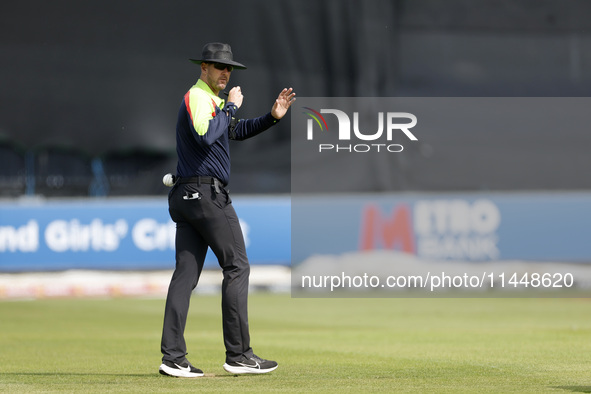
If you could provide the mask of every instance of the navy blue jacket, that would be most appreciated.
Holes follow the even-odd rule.
[[[217,178],[225,185],[229,183],[231,166],[230,159],[229,139],[242,140],[255,136],[278,122],[270,113],[260,117],[252,119],[239,120],[231,131],[230,128],[231,119],[236,116],[237,107],[229,101],[224,107],[224,101],[213,94],[209,88],[203,81],[199,80],[184,97],[179,110],[176,131],[178,161],[177,168],[177,177],[209,176]]]

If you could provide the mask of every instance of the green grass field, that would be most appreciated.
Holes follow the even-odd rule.
[[[206,372],[205,378],[181,379],[160,376],[157,371],[160,361],[159,346],[164,300],[131,299],[85,300],[80,299],[0,302],[0,392],[192,392],[196,391],[239,392],[374,392],[591,392],[591,300],[583,299],[292,299],[288,295],[256,294],[250,298],[250,321],[253,348],[260,356],[277,360],[281,364],[275,372],[265,375],[233,376],[223,371],[224,353],[221,334],[220,298],[216,296],[193,297],[186,335],[190,361]]]

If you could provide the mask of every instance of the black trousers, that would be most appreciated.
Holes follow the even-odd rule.
[[[250,346],[247,305],[250,266],[247,257],[242,231],[228,192],[222,186],[216,187],[211,184],[197,182],[193,183],[181,183],[174,186],[169,195],[169,212],[172,219],[176,224],[176,267],[169,286],[166,303],[161,345],[163,360],[179,363],[183,361],[187,353],[184,333],[192,290],[196,287],[203,267],[208,246],[215,253],[223,272],[222,297],[223,336],[226,350],[226,362],[240,361],[242,355],[252,358],[253,352]]]

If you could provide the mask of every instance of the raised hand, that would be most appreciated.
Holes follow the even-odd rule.
[[[295,93],[292,88],[284,88],[280,93],[274,103],[271,111],[271,115],[276,119],[280,119],[285,116],[290,107],[295,101]]]

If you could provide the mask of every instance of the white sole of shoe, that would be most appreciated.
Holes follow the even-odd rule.
[[[261,374],[271,372],[275,370],[278,366],[272,367],[274,368],[263,369],[255,368],[241,367],[237,367],[229,365],[226,362],[223,366],[224,370],[230,373],[235,374]]]
[[[161,374],[175,377],[192,378],[201,377],[205,375],[202,373],[197,373],[186,371],[181,370],[169,367],[165,364],[161,364],[160,368],[159,366],[159,371]]]

